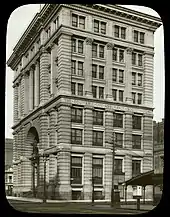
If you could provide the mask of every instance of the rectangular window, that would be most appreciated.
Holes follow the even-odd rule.
[[[115,48],[113,48],[113,61],[117,61],[117,49]]]
[[[76,39],[72,39],[72,52],[76,52]]]
[[[104,79],[104,66],[99,66],[99,79]]]
[[[93,145],[96,146],[103,146],[103,132],[99,131],[93,131]]]
[[[73,191],[72,189],[72,200],[81,200],[82,198],[82,194],[81,193],[83,192],[79,191]],[[78,184],[76,183],[71,183],[74,184]]]
[[[78,84],[78,94],[79,96],[83,96],[83,84]]]
[[[99,32],[99,21],[98,20],[94,20],[94,32],[100,33]]]
[[[99,45],[99,58],[104,58],[104,46],[103,45]]]
[[[136,65],[136,53],[133,53],[132,51],[132,65]]]
[[[71,91],[72,95],[75,95],[76,93],[76,83],[73,83],[72,81],[71,86]]]
[[[79,76],[83,76],[83,62],[78,61],[78,74]]]
[[[123,114],[115,113],[113,115],[113,125],[114,127],[118,127],[123,128]]]
[[[142,86],[142,74],[138,74],[138,86]]]
[[[134,72],[132,72],[132,85],[136,85],[136,73]]]
[[[142,66],[142,55],[140,54],[138,54],[138,66]]]
[[[121,28],[121,38],[124,39],[126,38],[126,28],[122,27]]]
[[[134,177],[140,174],[141,172],[141,160],[132,160],[132,177]]]
[[[97,44],[92,44],[92,57],[97,57]]]
[[[134,105],[136,102],[136,93],[132,92],[132,101]]]
[[[104,98],[104,87],[99,87],[99,98],[102,99]]]
[[[119,70],[119,83],[123,83],[124,81],[124,70]]]
[[[92,65],[92,78],[97,78],[97,65],[93,64]]]
[[[82,157],[72,156],[71,159],[71,184],[82,184]]]
[[[134,42],[138,42],[138,31],[134,30]]]
[[[85,29],[85,17],[81,16],[79,16],[79,28],[84,29]]]
[[[78,16],[74,14],[72,14],[72,26],[77,27],[78,27]]]
[[[82,130],[78,129],[71,129],[71,144],[80,144],[81,146],[82,142]]]
[[[141,116],[139,116],[133,115],[132,117],[133,129],[141,130]]]
[[[72,112],[71,115],[71,121],[74,122],[78,123],[82,123],[83,110],[80,108],[72,108],[71,111]]]
[[[101,32],[102,34],[106,34],[106,23],[105,22],[101,22]]]
[[[124,50],[119,50],[119,62],[124,62]]]
[[[117,69],[114,68],[112,71],[112,80],[113,82],[117,82]]]
[[[97,98],[97,87],[96,86],[92,86],[92,90],[93,98]]]
[[[135,149],[141,149],[141,135],[132,135],[132,148]]]
[[[123,102],[123,92],[125,91],[119,90],[119,101],[122,102]]]
[[[93,113],[93,124],[96,125],[103,125],[103,112],[102,111],[98,111],[94,110]]]
[[[84,54],[83,53],[83,41],[79,40],[78,41],[78,53]]]
[[[71,62],[71,73],[75,75],[76,73],[76,62],[77,61],[73,60]]]
[[[143,44],[144,44],[144,37],[145,33],[140,32],[140,43]]]
[[[117,101],[117,90],[115,89],[112,90],[113,100],[116,101]]]
[[[138,104],[140,104],[141,106],[142,102],[142,94],[140,93],[138,93]]]
[[[94,191],[94,200],[104,200],[105,197],[104,196],[102,193],[102,191]]]
[[[119,26],[115,25],[115,37],[119,37]]]
[[[119,148],[122,148],[123,146],[123,134],[121,133],[115,133],[115,146]]]
[[[100,184],[100,186],[103,182],[103,159],[101,158],[93,158],[92,163],[92,171],[93,183],[96,184]]]
[[[115,160],[114,164],[115,162],[114,166],[115,174],[122,174],[122,166],[123,160],[121,159],[115,159]]]

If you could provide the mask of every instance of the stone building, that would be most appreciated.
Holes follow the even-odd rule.
[[[115,188],[120,188],[122,199],[125,192],[119,184],[122,180],[126,180],[142,172],[150,171],[153,167],[153,149],[152,145],[153,137],[152,127],[153,109],[153,68],[154,46],[154,32],[161,24],[161,19],[118,6],[109,4],[46,4],[34,18],[16,45],[7,63],[14,72],[14,123],[13,127],[14,143],[14,192],[18,195],[26,195],[36,191],[38,197],[42,196],[44,170],[43,153],[49,155],[46,165],[46,178],[48,197],[62,199],[78,199],[91,200],[92,194],[92,177],[96,177],[94,183],[95,199],[110,200],[112,180],[112,155],[113,139],[116,146],[115,167]],[[128,186],[128,199],[132,199],[132,187]],[[152,194],[152,188],[148,187],[146,191],[146,198]],[[36,161],[30,160],[33,155]],[[38,158],[35,153],[39,153]]]

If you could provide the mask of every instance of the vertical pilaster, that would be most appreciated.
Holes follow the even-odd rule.
[[[14,124],[17,123],[18,119],[18,84],[16,84],[13,86],[14,90],[14,99],[13,104],[14,118]]]
[[[112,150],[113,144],[112,146],[113,142],[113,111],[112,111],[108,109],[106,109],[105,112],[105,136],[106,146],[107,148],[111,148]]]
[[[84,145],[87,146],[92,146],[93,130],[93,108],[90,106],[85,106],[84,109]]]
[[[84,184],[83,188],[84,194],[84,200],[91,200],[92,196],[92,179],[91,181],[92,177],[92,153],[85,153],[84,156]]]
[[[21,84],[19,79],[18,88],[18,119],[22,118],[21,117]]]
[[[105,171],[104,175],[105,173],[104,178],[104,182],[105,196],[105,200],[109,200],[111,199],[111,195],[112,181],[112,153],[108,153],[105,156],[104,172]]]
[[[33,109],[33,69],[34,71],[33,67],[30,68],[29,81],[29,111],[32,111]]]
[[[88,97],[92,97],[92,45],[93,39],[89,38],[86,38],[85,43],[85,59],[84,63],[85,73],[85,85],[84,89],[85,91],[85,95]]]
[[[27,115],[28,114],[29,104],[29,79],[28,72],[24,74],[24,114]]]
[[[24,115],[24,77],[22,74],[21,79],[21,119]]]
[[[39,61],[37,61],[35,66],[35,70],[34,74],[35,78],[34,77],[35,86],[34,97],[35,103],[35,107],[38,107],[40,98],[40,68],[39,63],[40,65]]]
[[[56,45],[53,43],[51,46],[51,95],[52,93],[54,96],[55,92],[56,87],[55,89],[56,85],[55,83],[56,75],[55,76],[56,67],[55,61],[56,55],[55,57],[56,53]]]

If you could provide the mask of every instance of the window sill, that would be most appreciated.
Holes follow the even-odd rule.
[[[115,66],[116,65],[125,67],[125,62],[120,62],[112,60],[112,64]]]
[[[125,87],[125,83],[121,83],[115,82],[112,81],[112,86],[118,86]]]
[[[72,52],[72,57],[76,57],[85,58],[85,54],[83,53]]]
[[[106,85],[104,84],[106,84],[106,80],[102,79],[94,78],[92,78],[92,81],[98,83]]]
[[[71,77],[77,79],[85,80],[85,78],[86,77],[82,76],[76,74],[72,74]]]
[[[133,65],[132,63],[132,71],[134,69],[138,70],[142,70],[143,71],[144,70],[144,66]]]
[[[94,61],[106,63],[106,62],[105,58],[96,57],[92,57],[93,62]]]

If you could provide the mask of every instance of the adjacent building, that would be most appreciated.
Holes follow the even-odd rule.
[[[153,138],[153,69],[154,47],[154,32],[161,24],[161,19],[118,6],[109,4],[46,4],[34,18],[16,45],[7,63],[14,72],[14,123],[13,127],[14,143],[14,168],[14,189],[15,194],[24,196],[30,194],[34,196],[41,197],[43,193],[44,165],[44,160],[47,160],[45,174],[48,197],[60,199],[75,199],[92,200],[92,178],[94,177],[94,190],[96,199],[110,200],[111,196],[112,176],[112,153],[113,141],[116,147],[114,185],[120,189],[120,196],[124,199],[124,189],[119,183],[140,173],[150,171],[153,167],[153,148],[152,144]],[[127,196],[128,200],[132,198],[133,191],[132,187],[128,185]],[[152,187],[146,188],[146,198],[152,198]],[[45,153],[49,158],[43,157]]]

